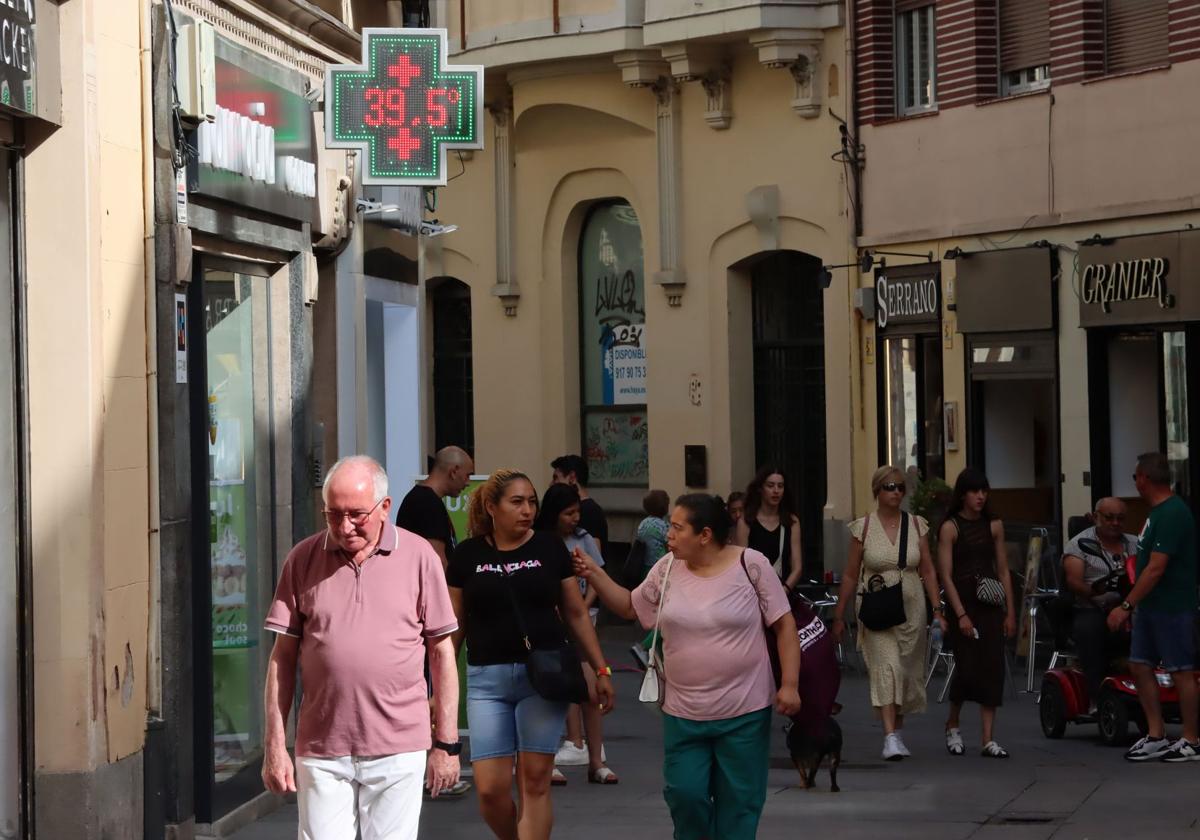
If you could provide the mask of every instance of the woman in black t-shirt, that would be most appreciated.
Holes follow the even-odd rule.
[[[611,669],[607,667],[572,570],[572,561],[562,540],[552,533],[532,531],[539,498],[526,475],[512,470],[498,470],[472,495],[469,513],[471,537],[456,548],[446,573],[450,594],[460,628],[454,635],[456,646],[467,640],[467,708],[472,760],[482,816],[498,838],[549,838],[553,823],[550,788],[555,755],[560,745],[568,704],[549,701],[536,694],[524,670],[527,650],[512,603],[515,598],[533,649],[559,648],[569,631],[597,674],[595,699],[606,713],[613,705]],[[513,761],[516,756],[519,806],[512,801]]]
[[[736,526],[734,543],[759,551],[765,555],[789,591],[800,582],[802,570],[800,522],[796,512],[793,489],[782,471],[774,466],[768,465],[761,468],[748,486],[745,494],[744,515]]]

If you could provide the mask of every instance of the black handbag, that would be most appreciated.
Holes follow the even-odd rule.
[[[869,630],[882,631],[904,623],[907,618],[904,606],[902,580],[891,586],[886,586],[882,575],[876,574],[865,580],[857,619]],[[898,568],[902,571],[907,567],[907,547],[909,524],[909,514],[902,514],[902,518],[899,539],[899,553]],[[867,527],[865,523],[863,536],[865,541]]]
[[[567,703],[586,703],[589,699],[588,687],[582,670],[582,664],[573,646],[565,638],[558,647],[551,649],[536,649],[532,646],[523,615],[509,581],[510,574],[496,551],[496,560],[503,572],[506,588],[525,647],[528,653],[525,664],[527,675],[532,686],[538,695],[549,701]]]

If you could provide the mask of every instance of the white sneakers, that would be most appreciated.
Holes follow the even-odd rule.
[[[898,734],[893,732],[886,735],[885,737],[882,755],[883,760],[888,761],[898,761],[910,754],[904,745],[902,740]]]
[[[586,766],[589,762],[589,755],[586,743],[580,747],[575,746],[571,741],[564,741],[557,753],[555,759],[555,764],[559,766]]]
[[[568,740],[563,742],[555,756],[555,766],[587,766],[589,762],[589,753],[586,740],[579,748],[572,742]],[[606,761],[606,750],[602,747],[601,761]]]
[[[890,761],[898,761],[906,757],[910,757],[911,753],[905,744],[903,740],[901,731],[897,730],[895,732],[885,735],[884,745],[882,753],[883,760]]]

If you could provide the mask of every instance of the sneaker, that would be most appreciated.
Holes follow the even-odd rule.
[[[960,756],[964,754],[964,744],[959,728],[951,728],[946,730],[945,737],[947,749],[950,754]]]
[[[906,757],[911,757],[911,753],[903,741],[902,733],[899,729],[894,732],[896,746],[898,749],[901,756]]]
[[[1172,746],[1165,737],[1155,739],[1145,736],[1135,743],[1125,754],[1125,759],[1131,761],[1145,761],[1159,758],[1171,750]]]
[[[1161,755],[1161,760],[1166,762],[1177,763],[1200,760],[1200,742],[1195,743],[1191,743],[1181,737],[1170,749]]]
[[[585,742],[583,746],[579,747],[569,741],[565,741],[556,754],[555,759],[555,764],[559,766],[585,766],[589,764],[589,753]]]
[[[904,754],[901,750],[902,744],[895,733],[890,733],[885,736],[882,758],[886,761],[898,761],[904,759]]]

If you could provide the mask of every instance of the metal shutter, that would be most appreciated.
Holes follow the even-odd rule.
[[[1168,22],[1168,0],[1107,0],[1105,21],[1106,71],[1110,73],[1121,73],[1169,63]]]
[[[1001,73],[1007,73],[1050,64],[1049,21],[1049,0],[1001,0],[999,7],[1000,63]]]

